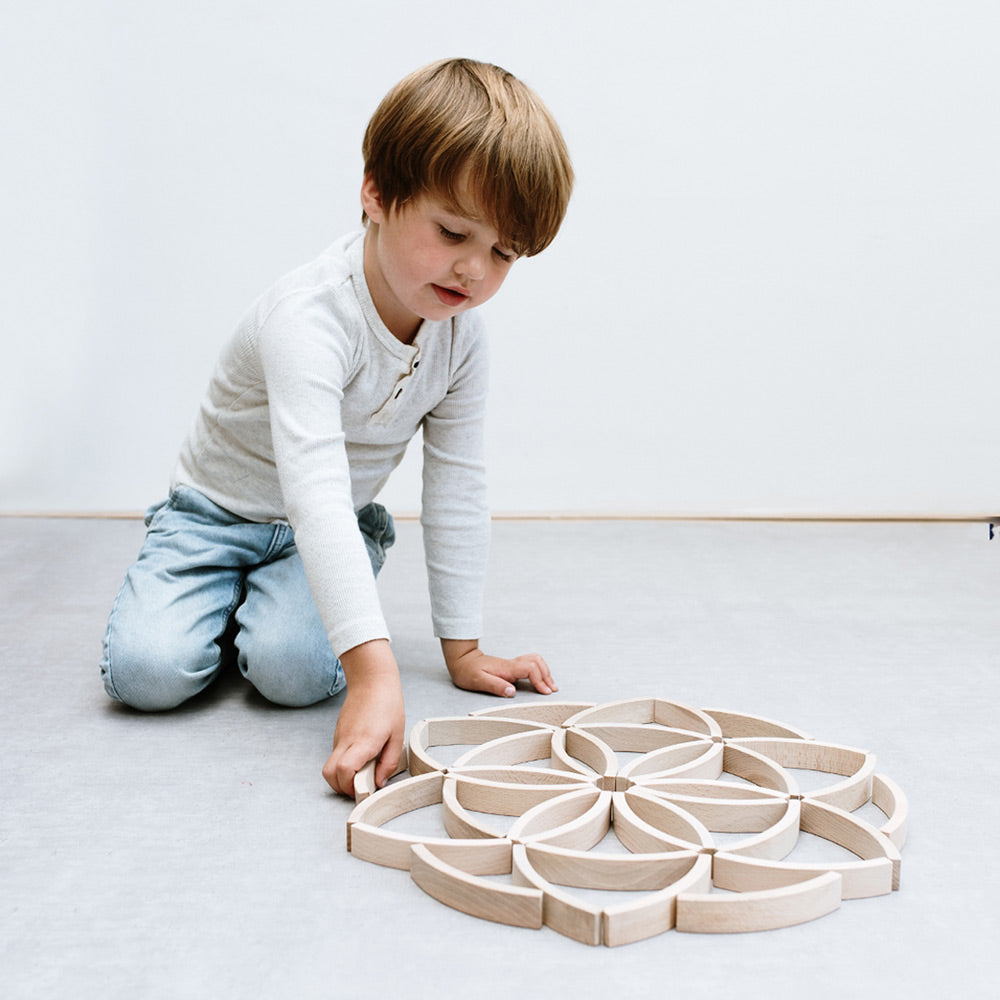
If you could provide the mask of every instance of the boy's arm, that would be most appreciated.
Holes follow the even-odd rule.
[[[515,693],[514,683],[519,680],[528,680],[538,693],[549,694],[558,690],[544,659],[539,654],[525,654],[509,660],[489,655],[480,650],[477,640],[440,639],[442,649],[450,675],[455,685],[466,690],[481,691],[504,697],[513,697]]]
[[[381,787],[395,771],[401,756],[404,741],[405,715],[399,671],[388,640],[378,639],[359,645],[342,654],[340,659],[347,681],[347,692],[338,716],[332,752],[323,768],[323,776],[335,792],[354,797],[354,776],[370,760],[378,758],[375,777],[376,787]]]

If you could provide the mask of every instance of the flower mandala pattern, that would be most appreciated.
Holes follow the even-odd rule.
[[[888,777],[875,773],[875,756],[864,750],[816,740],[799,730],[758,716],[686,706],[657,697],[602,704],[543,702],[485,710],[467,716],[423,720],[411,730],[407,757],[410,776],[373,791],[373,763],[357,775],[357,805],[348,820],[348,851],[363,860],[410,871],[413,881],[435,898],[468,914],[521,927],[548,927],[586,944],[620,945],[667,931],[722,932],[773,929],[813,919],[837,909],[842,900],[885,894],[898,888],[907,809],[905,795]],[[391,821],[425,807],[437,807],[446,836],[421,836],[384,828]],[[834,843],[850,861],[816,862],[787,860],[805,832]],[[470,746],[454,763],[443,765],[434,756],[437,747]],[[821,786],[803,792],[795,772],[822,772]],[[854,814],[870,802],[886,820],[878,827]],[[612,890],[621,903],[592,902],[593,890]]]

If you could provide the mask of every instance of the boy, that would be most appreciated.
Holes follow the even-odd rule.
[[[376,783],[384,784],[402,754],[405,718],[399,674],[373,581],[394,538],[391,516],[374,500],[419,427],[425,440],[421,513],[434,629],[456,686],[511,697],[515,680],[526,679],[543,695],[557,690],[546,663],[537,653],[506,660],[480,651],[481,599],[489,531],[482,458],[487,348],[475,308],[497,292],[516,258],[540,252],[554,238],[565,213],[574,175],[559,128],[533,92],[499,67],[463,60],[444,60],[410,74],[385,97],[364,137],[363,232],[342,238],[316,260],[282,279],[250,308],[224,351],[174,472],[170,498],[147,512],[148,534],[110,615],[101,670],[108,695],[142,710],[170,709],[203,689],[220,670],[222,635],[233,628],[239,669],[269,701],[287,705],[310,705],[347,687],[324,776],[334,791],[352,796],[354,774],[377,757]]]

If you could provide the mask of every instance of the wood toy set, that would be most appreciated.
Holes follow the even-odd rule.
[[[619,946],[670,930],[714,933],[775,929],[814,919],[839,908],[841,900],[887,894],[898,887],[907,811],[906,797],[890,779],[875,772],[875,757],[867,751],[815,740],[797,729],[760,717],[719,710],[699,710],[658,698],[640,698],[600,705],[545,701],[423,721],[412,728],[408,750],[409,776],[374,790],[374,762],[358,773],[355,788],[358,803],[347,821],[347,848],[356,858],[409,871],[414,882],[436,899],[470,915],[517,926],[553,929],[585,944]],[[856,860],[818,863],[788,860],[802,833],[812,834],[845,848]],[[393,821],[424,807],[439,807],[444,836],[424,836],[384,828]],[[820,788],[800,792],[794,769],[834,776]],[[431,756],[435,747],[472,746],[447,767]],[[878,828],[853,813],[871,802],[886,819]],[[595,904],[591,890],[615,890],[625,901]],[[604,849],[611,830],[617,851]]]

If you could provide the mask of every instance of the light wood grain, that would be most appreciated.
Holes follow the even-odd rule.
[[[857,809],[871,798],[871,779],[876,763],[875,755],[856,748],[811,740],[760,737],[735,740],[733,744],[759,752],[784,768],[798,768],[837,774],[846,776],[845,780],[806,793],[811,800],[824,802],[848,810]]]
[[[875,774],[872,783],[872,801],[887,817],[887,822],[880,828],[880,832],[890,840],[898,850],[902,850],[906,840],[908,813],[908,801],[901,788],[884,774]]]
[[[688,872],[680,877],[677,882],[664,888],[659,891],[619,905],[606,907],[602,916],[602,935],[605,945],[613,947],[647,939],[674,927],[676,922],[677,901],[682,895],[707,893],[711,883],[711,858],[707,855],[695,856]]]
[[[414,882],[427,893],[445,904],[472,916],[509,925],[538,929],[542,926],[542,894],[539,890],[490,882],[466,872],[440,857],[431,847],[417,844],[411,848],[410,874]]]
[[[813,738],[803,731],[780,722],[759,716],[733,712],[719,709],[706,709],[702,711],[719,724],[723,736],[727,738],[752,737],[784,737],[808,740]]]
[[[834,873],[826,873],[806,881],[781,888],[731,895],[724,894],[682,893],[676,899],[676,927],[679,932],[728,933],[770,930],[790,926],[819,918],[837,909],[841,902],[841,875]]]

